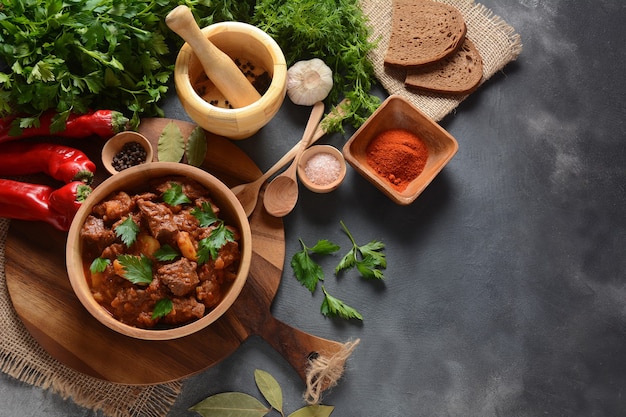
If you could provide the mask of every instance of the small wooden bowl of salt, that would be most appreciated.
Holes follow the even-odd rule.
[[[299,161],[297,170],[300,181],[310,190],[317,193],[328,193],[338,188],[345,177],[346,173],[346,165],[344,157],[340,150],[330,145],[314,145],[304,151]]]

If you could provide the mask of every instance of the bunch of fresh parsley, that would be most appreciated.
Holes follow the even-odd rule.
[[[0,0],[0,117],[18,113],[29,115],[22,123],[22,127],[36,126],[38,114],[54,108],[62,121],[72,113],[84,113],[90,109],[107,109],[120,111],[130,118],[132,127],[138,125],[140,116],[163,116],[159,103],[168,90],[177,51],[183,41],[164,24],[164,17],[179,4],[188,5],[201,28],[215,22],[233,20],[253,24],[268,32],[282,48],[289,65],[301,60],[316,57],[325,61],[333,69],[334,85],[326,103],[333,106],[343,97],[350,99],[345,117],[331,120],[326,131],[342,131],[344,119],[357,128],[376,108],[381,101],[369,91],[375,79],[373,67],[367,55],[376,45],[369,40],[370,28],[357,0],[199,0]]]
[[[342,228],[350,240],[351,248],[342,258],[334,270],[336,275],[351,268],[356,268],[361,276],[368,279],[375,279],[380,280],[384,279],[383,269],[387,266],[386,256],[383,251],[385,244],[375,239],[364,245],[358,245],[343,221],[340,221]],[[325,278],[323,269],[312,257],[312,255],[326,255],[333,254],[341,249],[338,245],[326,239],[319,240],[314,246],[309,247],[300,238],[301,250],[292,255],[291,264],[296,279],[312,293],[316,290],[318,283]],[[323,284],[322,286],[324,297],[321,307],[321,312],[326,316],[363,320],[362,315],[355,309],[329,293]]]
[[[164,17],[180,3],[188,5],[201,21],[210,15],[207,0],[0,0],[0,118],[15,113],[37,116],[44,111],[53,109],[64,118],[71,112],[84,113],[91,109],[107,109],[120,111],[130,117],[135,127],[141,115],[157,116],[164,114],[157,104],[167,91],[175,59],[175,53],[183,42],[164,23]]]

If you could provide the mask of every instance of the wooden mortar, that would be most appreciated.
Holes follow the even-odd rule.
[[[204,36],[197,24],[188,6],[179,5],[166,16],[166,24],[189,44],[201,63],[208,77],[234,108],[241,108],[260,100],[261,96],[229,56],[223,52]]]

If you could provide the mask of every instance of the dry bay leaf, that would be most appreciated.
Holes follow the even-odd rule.
[[[184,138],[180,129],[174,122],[169,122],[165,127],[161,133],[158,140],[158,160],[162,162],[179,162],[182,160],[185,150]]]
[[[256,369],[254,373],[256,384],[264,397],[272,407],[282,414],[283,412],[283,396],[281,387],[273,376],[267,372],[259,369]]]
[[[326,417],[330,416],[334,409],[334,406],[318,405],[310,405],[297,410],[287,417]]]
[[[245,393],[233,392],[226,392],[213,395],[192,406],[189,410],[196,412],[205,417],[263,417],[271,410],[255,398]]]
[[[206,155],[207,149],[207,140],[205,132],[200,126],[196,126],[198,127],[194,128],[187,140],[186,148],[185,150],[188,164],[194,166],[199,167],[204,161]]]

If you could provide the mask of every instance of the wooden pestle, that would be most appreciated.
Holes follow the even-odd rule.
[[[234,108],[244,107],[260,99],[260,94],[228,55],[222,51],[206,38],[197,24],[189,8],[183,5],[179,5],[168,14],[165,20],[168,27],[180,36],[189,44],[201,63],[205,72],[208,77]]]

